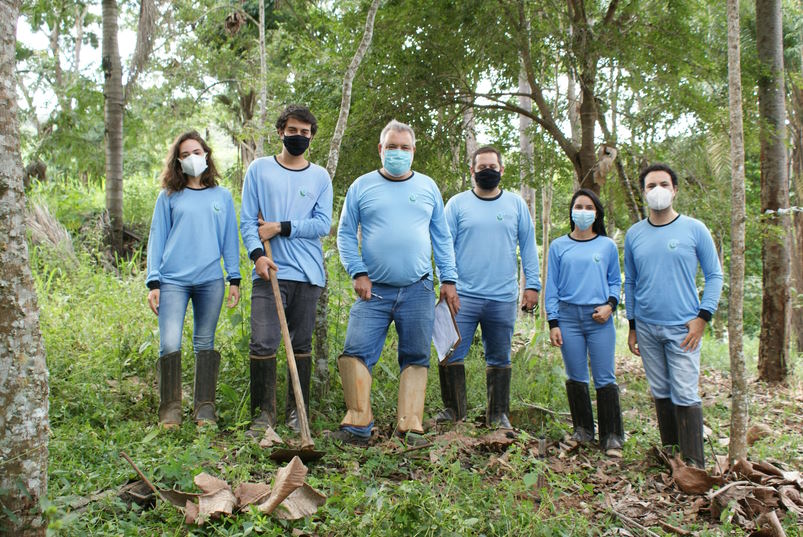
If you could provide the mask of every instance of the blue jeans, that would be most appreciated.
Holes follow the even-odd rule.
[[[188,303],[192,299],[194,324],[193,333],[193,347],[196,352],[203,350],[209,350],[214,348],[214,336],[223,301],[225,284],[223,278],[200,284],[188,285],[162,283],[160,287],[160,298],[158,319],[160,336],[160,357],[180,350],[185,316]]]
[[[700,364],[700,345],[693,351],[684,351],[680,345],[688,333],[688,328],[684,325],[665,326],[652,324],[636,320],[636,332],[638,345],[648,382],[654,398],[659,399],[671,398],[673,404],[677,406],[692,406],[701,402],[698,391]]]
[[[613,315],[604,323],[599,323],[592,318],[596,305],[583,306],[560,302],[559,307],[559,325],[563,342],[561,349],[567,375],[571,381],[589,383],[589,372],[588,365],[590,361],[594,384],[597,389],[616,382],[615,373],[615,328],[613,322]]]
[[[517,312],[517,301],[498,301],[465,296],[460,296],[460,309],[455,317],[461,336],[461,341],[447,360],[449,364],[462,363],[468,354],[478,323],[481,328],[482,340],[484,348],[486,365],[490,367],[506,367],[510,365],[511,346]]]
[[[432,280],[423,279],[404,287],[397,287],[374,283],[371,290],[374,295],[368,302],[359,298],[351,308],[343,354],[361,359],[371,373],[380,357],[390,323],[394,321],[398,339],[398,363],[401,370],[410,365],[429,366],[431,341],[433,328],[435,299]]]

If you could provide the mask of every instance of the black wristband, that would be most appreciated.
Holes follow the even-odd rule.
[[[160,281],[158,280],[153,280],[146,283],[147,287],[151,290],[156,289],[160,289]]]
[[[709,311],[704,309],[700,309],[698,313],[697,317],[702,319],[706,322],[710,322],[710,321],[712,317],[712,313]]]
[[[252,261],[252,262],[256,263],[256,262],[260,257],[265,256],[265,252],[263,248],[257,248],[250,252],[249,257]]]
[[[559,320],[557,319],[552,319],[547,321],[550,329],[552,329],[558,327],[559,327]]]
[[[351,277],[354,279],[355,279],[362,276],[368,276],[368,273],[366,272],[358,272]]]
[[[440,285],[447,284],[455,285],[457,283],[454,281],[448,280],[444,280],[440,282],[442,284]]]
[[[630,330],[635,330],[636,327],[636,323],[635,319],[629,319],[629,326]]]
[[[284,221],[280,222],[280,236],[286,237],[290,236],[291,232],[291,222],[289,221]]]
[[[613,312],[614,311],[616,310],[618,306],[618,302],[619,302],[617,298],[613,296],[610,296],[607,302],[612,308]]]
[[[530,287],[526,287],[525,290],[530,290],[534,291],[538,293],[540,293],[540,290],[535,288]]]
[[[237,286],[239,287],[241,282],[241,278],[231,278],[229,282],[230,286]]]

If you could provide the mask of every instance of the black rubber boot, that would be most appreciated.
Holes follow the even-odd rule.
[[[205,423],[216,423],[215,403],[216,387],[219,372],[220,356],[218,352],[214,350],[203,350],[196,353],[195,372],[194,399],[194,407],[193,418],[199,426]]]
[[[661,445],[665,447],[678,446],[678,426],[676,416],[675,407],[670,398],[664,398],[662,399],[654,399],[661,441]]]
[[[466,382],[465,375],[465,368],[463,363],[457,363],[438,367],[442,400],[444,404],[444,410],[435,416],[436,423],[455,422],[463,420],[466,416],[467,408]]]
[[[177,351],[160,357],[157,363],[157,374],[159,381],[160,404],[158,412],[160,425],[166,428],[178,427],[182,420],[181,397],[182,397],[181,384],[181,352]]]
[[[252,419],[250,430],[253,433],[265,431],[269,427],[274,427],[276,423],[276,355],[260,356],[250,355],[250,391],[251,395],[250,408],[250,415]]]
[[[705,468],[705,461],[703,435],[703,416],[701,406],[699,404],[692,406],[675,406],[678,426],[678,435],[681,457],[689,464],[697,467],[703,469]]]
[[[486,367],[486,388],[487,398],[486,425],[493,428],[512,429],[509,419],[509,406],[510,386],[512,367],[506,367],[502,368],[496,367]]]
[[[294,354],[300,385],[304,400],[307,418],[309,423],[309,396],[312,366],[312,358],[310,354]],[[287,392],[285,413],[286,423],[293,431],[298,432],[300,431],[295,397],[288,365],[287,378]]]
[[[598,417],[600,448],[605,452],[612,450],[621,450],[624,442],[624,435],[618,384],[612,383],[601,388],[597,389]]]
[[[569,405],[573,424],[574,432],[571,439],[579,443],[586,443],[594,441],[594,421],[588,383],[566,380],[566,388]]]

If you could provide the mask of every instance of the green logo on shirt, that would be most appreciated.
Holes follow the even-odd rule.
[[[415,194],[410,194],[409,198],[408,198],[411,203],[416,203],[416,199],[417,199]]]
[[[600,263],[601,259],[601,255],[599,253],[595,253],[593,256],[593,259],[595,263]]]
[[[496,216],[496,217],[498,221],[502,221],[504,218],[504,214],[502,213],[498,213]]]
[[[220,212],[220,205],[219,207],[218,203],[214,203],[213,206],[213,210],[216,212]]]
[[[673,251],[677,249],[679,245],[679,241],[675,239],[671,239],[668,243],[667,246],[670,251]]]
[[[299,191],[300,196],[302,197],[306,196],[307,192],[304,188],[301,188]]]

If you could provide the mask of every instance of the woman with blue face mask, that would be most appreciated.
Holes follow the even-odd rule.
[[[159,359],[157,364],[160,396],[159,423],[166,428],[178,427],[182,419],[181,396],[181,344],[185,315],[189,301],[193,304],[193,345],[196,356],[195,369],[193,419],[198,425],[215,422],[215,393],[221,355],[214,348],[214,336],[223,300],[225,285],[220,261],[222,256],[229,284],[228,307],[234,308],[239,300],[239,238],[232,195],[217,183],[218,175],[211,153],[211,149],[197,132],[189,131],[179,136],[170,147],[161,176],[162,188],[155,206],[148,243],[146,284],[149,289],[148,303],[158,318],[160,341]]]
[[[573,196],[570,203],[571,232],[553,241],[549,248],[545,304],[550,330],[550,342],[561,349],[567,375],[566,388],[574,429],[572,440],[580,444],[593,442],[595,429],[593,413],[589,390],[589,361],[591,366],[597,397],[600,446],[610,456],[620,456],[624,436],[614,362],[615,336],[613,314],[618,304],[621,286],[618,251],[615,242],[606,236],[603,207],[595,192],[581,188]]]

